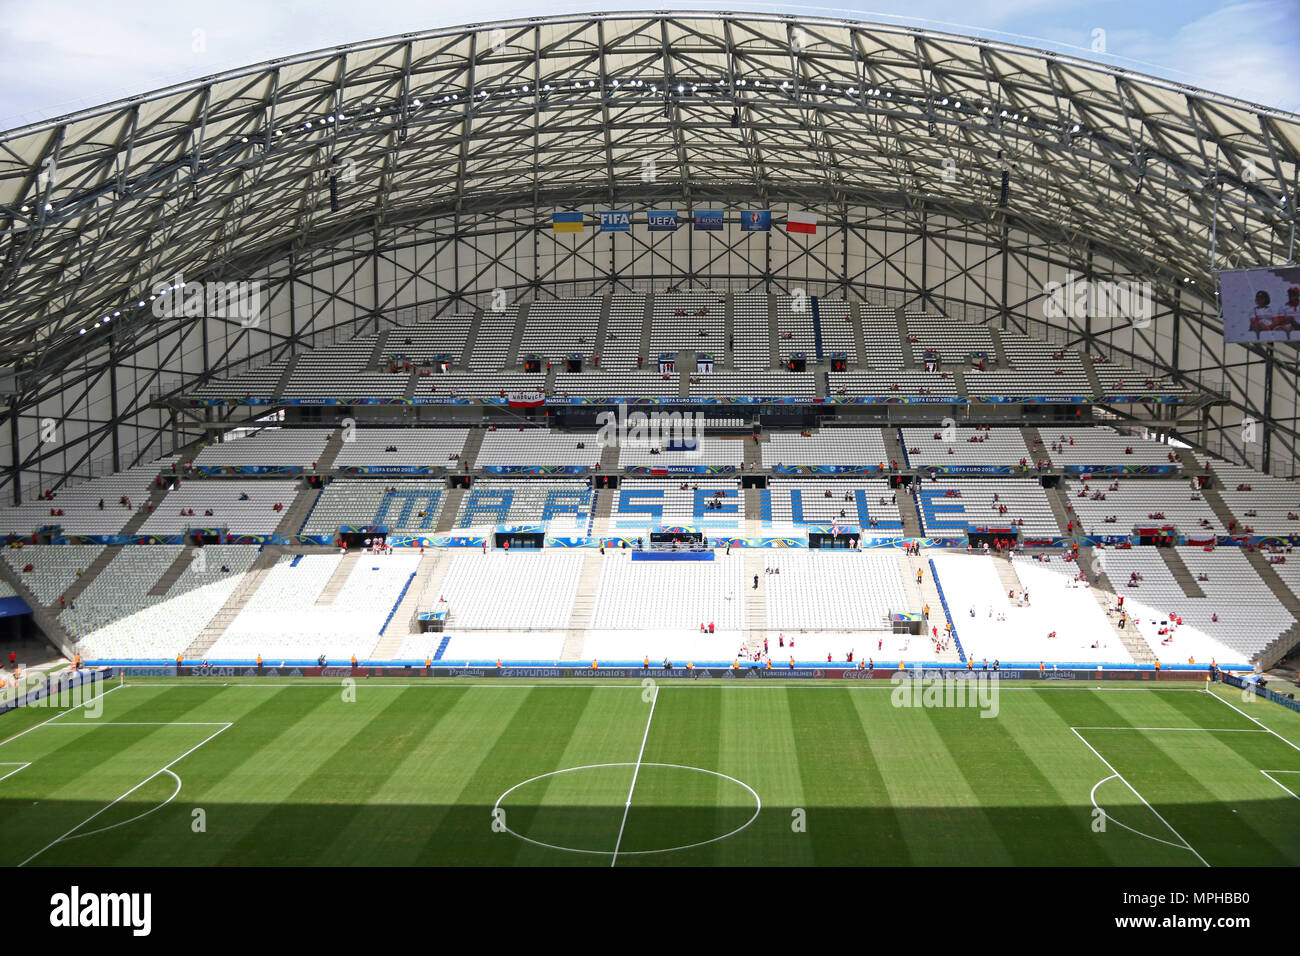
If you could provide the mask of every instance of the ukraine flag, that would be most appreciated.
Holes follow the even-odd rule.
[[[584,231],[583,212],[554,212],[552,219],[553,233],[580,233]]]

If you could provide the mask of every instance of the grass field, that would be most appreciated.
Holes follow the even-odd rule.
[[[97,720],[86,709],[17,711],[0,718],[1,863],[6,865],[443,864],[533,865],[888,864],[939,865],[1298,865],[1300,855],[1300,716],[1263,701],[1247,703],[1232,688],[1091,686],[1003,682],[997,718],[982,718],[976,709],[895,708],[888,682],[665,683],[646,689],[636,682],[360,681],[349,703],[338,682],[250,680],[230,683],[139,681],[107,690]]]

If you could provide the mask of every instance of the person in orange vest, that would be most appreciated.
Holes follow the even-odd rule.
[[[688,662],[686,666],[686,667],[688,673],[692,671],[694,666],[692,662]]]
[[[79,652],[76,652],[74,659],[74,670],[80,671],[82,665],[82,660],[81,656]]]
[[[351,657],[351,666],[354,670],[357,666],[358,662],[355,652]]]
[[[899,671],[906,671],[906,666],[904,661],[900,660],[898,667]]]
[[[1195,665],[1195,661],[1193,656],[1189,656],[1189,660],[1188,661],[1189,665]]]
[[[598,669],[598,660],[593,660],[592,663],[592,669]]]
[[[496,661],[496,666],[498,670],[502,667],[502,663],[500,658],[498,657]]]
[[[966,663],[968,672],[969,671],[973,670],[973,658],[968,657]]]
[[[770,657],[769,657],[766,662],[766,669],[770,671],[772,669],[772,665]]]
[[[259,652],[256,659],[256,666],[260,669],[263,665],[263,659]]]
[[[432,664],[430,656],[426,656],[426,669],[431,668]]]
[[[789,664],[789,669],[795,669],[795,660],[793,656],[791,656]]]
[[[1156,659],[1154,664],[1155,672],[1159,672],[1161,667],[1160,660]]]
[[[648,654],[644,659],[643,664],[643,668],[644,668],[648,669],[649,665]]]
[[[176,657],[176,666],[179,667],[182,665],[182,654],[178,653]]]

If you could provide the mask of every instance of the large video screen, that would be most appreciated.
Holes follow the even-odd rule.
[[[1300,266],[1270,267],[1219,272],[1221,310],[1224,326],[1225,342],[1255,342],[1300,341]]]

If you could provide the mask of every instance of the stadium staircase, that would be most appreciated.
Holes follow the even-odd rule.
[[[1135,626],[1123,629],[1118,627],[1118,612],[1112,613],[1109,609],[1117,604],[1117,596],[1114,588],[1100,564],[1092,547],[1079,548],[1077,561],[1080,568],[1088,572],[1096,578],[1092,583],[1091,590],[1098,604],[1106,614],[1113,633],[1120,641],[1135,662],[1141,664],[1155,662],[1155,656]]]
[[[726,307],[724,321],[724,360],[722,364],[729,369],[735,369],[734,350],[732,346],[734,334],[734,293],[728,291],[725,295]]]
[[[442,509],[434,533],[444,533],[453,529],[456,525],[466,491],[462,488],[444,489]]]
[[[420,382],[419,369],[413,366],[410,373],[405,387],[403,393],[403,398],[408,400],[412,399],[416,396]]]
[[[908,339],[908,331],[905,308],[900,307],[895,310],[896,321],[898,328],[904,368],[913,369],[919,367]]]
[[[316,473],[325,473],[331,470],[334,462],[343,446],[343,434],[344,430],[340,428],[333,431],[322,451],[316,463]]]
[[[198,548],[188,547],[183,547],[171,564],[163,574],[148,591],[149,596],[161,596],[165,595],[193,561]]]
[[[1018,595],[1023,594],[1024,588],[1012,561],[1004,555],[994,554],[992,558],[1002,586],[1007,591],[1013,591]],[[956,609],[952,609],[954,613],[958,613]]]
[[[922,592],[922,587],[915,580],[915,565],[908,558],[904,551],[894,550],[899,568],[899,572],[903,582],[905,593],[909,603],[909,607],[918,611],[923,611],[925,604],[925,598]],[[932,612],[937,605],[931,605]]]
[[[396,329],[390,329],[379,332],[376,338],[376,344],[364,369],[373,371],[387,370],[389,366],[385,360],[388,341]]]
[[[991,325],[986,326],[994,346],[994,353],[998,368],[1004,369],[1013,367],[1006,352],[1001,339],[999,330]]]
[[[1105,391],[1095,369],[1095,365],[1090,356],[1085,351],[1083,364],[1093,395],[1094,399],[1100,401]]]
[[[123,527],[121,533],[129,535],[137,533],[142,525],[161,505],[167,493],[165,488],[153,487],[145,502],[137,505],[131,517]]]
[[[341,558],[339,563],[322,590],[315,603],[317,605],[332,605],[362,556],[359,552],[350,552]]]
[[[812,321],[815,357],[816,362],[819,366],[824,363],[824,353],[822,329],[818,297],[812,295],[811,299],[812,309]]]
[[[1207,488],[1200,490],[1203,499],[1223,525],[1226,530],[1236,519],[1216,489]]]
[[[1170,547],[1162,547],[1156,549],[1186,596],[1190,598],[1203,598],[1207,596],[1174,548]]]
[[[861,320],[860,304],[855,302],[850,304],[850,312],[852,319],[852,326],[857,358],[855,367],[862,368],[868,366],[865,337]]]
[[[585,641],[594,615],[596,600],[604,558],[599,549],[584,549],[583,563],[561,654],[563,660],[582,660]]]
[[[57,610],[41,605],[32,591],[27,587],[19,573],[13,569],[7,561],[0,561],[0,580],[6,581],[31,609],[33,621],[50,642],[57,647],[64,657],[71,661],[75,653],[75,641],[58,620]],[[82,579],[90,573],[88,568]]]
[[[638,354],[644,358],[645,368],[658,369],[657,356],[650,354],[651,331],[653,323],[654,293],[648,292],[645,297],[645,305],[639,337]]]
[[[287,363],[274,389],[274,397],[282,396],[296,368],[303,353],[299,353],[292,356]]]
[[[780,344],[780,329],[777,317],[777,305],[776,296],[769,294],[768,299],[769,349],[769,367],[774,369],[781,367]]]
[[[480,329],[484,312],[482,308],[476,308],[473,313],[473,317],[466,334],[457,365],[460,370],[468,370],[473,353],[476,346],[476,342]]]
[[[277,562],[284,550],[280,547],[264,546],[243,578],[223,605],[184,652],[184,658],[190,660],[202,660],[217,640],[227,629],[260,586],[266,574]]]
[[[1060,533],[1070,537],[1079,534],[1081,531],[1076,522],[1073,534],[1067,532],[1067,527],[1076,520],[1064,486],[1049,489],[1044,489],[1054,517],[1058,525]]]
[[[759,537],[763,536],[762,519],[762,494],[759,489],[750,487],[743,490],[745,509],[745,534],[749,537]]]
[[[927,628],[936,628],[942,634],[949,620],[945,613],[939,591],[924,551],[921,556],[910,556],[904,551],[896,551],[897,558],[904,566],[905,580],[911,583],[912,587],[920,591],[920,603],[914,606],[919,612],[928,605],[930,612],[926,623]],[[924,572],[919,588],[916,583],[916,569],[920,569]],[[954,625],[960,635],[960,623],[955,621]],[[924,636],[930,640],[930,630]]]
[[[963,399],[968,398],[964,369],[955,367],[951,371],[957,396]]]
[[[429,549],[422,555],[413,577],[394,613],[384,634],[369,656],[375,660],[394,660],[407,635],[419,632],[417,614],[422,609],[430,609],[435,605],[441,584],[451,563],[453,552],[449,549]]]
[[[608,293],[601,296],[601,309],[597,325],[595,341],[597,353],[603,352],[607,343],[608,327],[611,309],[611,297]],[[548,380],[548,392],[551,384]]]
[[[752,652],[760,648],[767,628],[766,587],[766,576],[764,572],[768,551],[764,549],[746,549],[744,555],[744,564],[745,572],[742,584],[745,596],[744,620],[745,624],[745,645]],[[754,576],[758,576],[759,588],[754,590],[753,585]]]
[[[679,388],[678,397],[682,399],[689,399],[689,379],[695,372],[696,363],[693,350],[678,350],[676,357],[676,366],[679,378]]]
[[[478,453],[481,449],[485,434],[485,429],[479,428],[471,428],[460,455],[457,465],[463,466],[458,470],[464,471],[464,464],[469,463],[471,467],[475,466]]]
[[[61,596],[64,601],[70,605],[108,565],[121,551],[121,547],[106,547],[90,564],[66,591]],[[57,599],[54,604],[58,603]]]
[[[519,355],[526,326],[530,303],[526,302],[521,304],[517,310],[506,359],[506,368],[516,367],[522,369],[523,363]],[[598,355],[603,348],[603,342],[598,341],[594,346]]]
[[[617,489],[593,489],[594,507],[590,527],[589,536],[602,537],[609,533],[609,523],[615,498],[618,493]],[[617,449],[611,449],[616,453]]]
[[[293,500],[285,510],[275,530],[274,534],[296,534],[300,533],[306,522],[323,490],[308,487],[297,492]],[[327,457],[334,457],[327,450]]]

